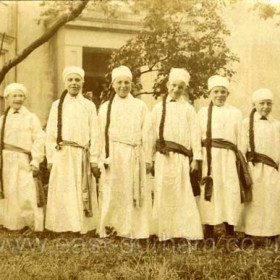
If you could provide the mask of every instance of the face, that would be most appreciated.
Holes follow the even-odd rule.
[[[25,99],[25,95],[22,91],[18,90],[17,90],[10,93],[9,94],[6,98],[7,101],[9,106],[14,109],[17,110],[19,110],[23,104],[23,103]]]
[[[182,94],[184,94],[186,87],[186,83],[180,80],[173,80],[169,82],[168,81],[167,86],[169,95],[174,99],[178,99]]]
[[[228,90],[225,87],[219,86],[212,88],[210,92],[210,96],[212,101],[215,106],[222,106],[224,105],[229,94]]]
[[[82,89],[83,83],[84,82],[81,76],[77,74],[73,73],[66,76],[65,84],[65,88],[69,91],[68,92],[71,96],[75,96],[79,94],[79,93]]]
[[[266,100],[261,100],[259,101],[254,103],[254,105],[258,113],[262,116],[267,117],[270,113],[272,110],[273,103],[272,100],[268,99]]]
[[[120,76],[116,78],[115,79],[113,82],[113,87],[116,92],[116,93],[119,97],[124,98],[130,93],[131,89],[131,85],[132,83],[130,78],[126,76]]]

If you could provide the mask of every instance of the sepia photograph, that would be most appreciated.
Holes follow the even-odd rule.
[[[280,0],[115,0],[13,1],[0,1],[0,279],[7,280],[93,280],[280,279],[280,70]]]

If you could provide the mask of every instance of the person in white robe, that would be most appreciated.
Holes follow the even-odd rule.
[[[270,90],[262,88],[257,90],[253,93],[252,100],[254,107],[249,118],[244,119],[242,123],[242,128],[240,149],[247,157],[248,162],[253,181],[252,194],[252,201],[244,204],[244,208],[239,225],[236,230],[244,232],[247,235],[269,237],[278,236],[280,233],[280,220],[279,216],[280,210],[280,174],[278,169],[280,160],[280,122],[273,118],[271,114],[274,99],[273,94]]]
[[[145,103],[139,99],[133,97],[131,93],[132,78],[132,74],[129,68],[125,66],[121,66],[113,69],[112,74],[112,85],[115,91],[110,100],[102,104],[99,111],[99,123],[101,131],[101,149],[100,166],[101,170],[100,191],[101,204],[100,231],[100,236],[105,238],[109,234],[108,229],[113,228],[117,236],[126,238],[139,239],[148,238],[150,234],[151,211],[152,207],[151,192],[146,180],[146,172],[150,172],[151,166],[151,120],[150,113]]]
[[[0,118],[1,138],[1,164],[0,217],[0,224],[10,230],[25,230],[24,233],[32,231],[43,231],[44,218],[43,209],[38,207],[37,202],[36,187],[33,178],[39,172],[39,165],[43,160],[44,156],[45,134],[42,129],[40,121],[36,115],[28,110],[23,104],[27,95],[27,91],[24,85],[17,83],[12,83],[7,86],[4,91],[4,97],[8,105],[4,115]]]
[[[155,232],[160,241],[175,238],[184,238],[192,240],[203,238],[203,231],[199,212],[191,184],[190,177],[190,171],[194,172],[198,170],[198,160],[202,160],[200,132],[196,113],[194,108],[185,99],[183,94],[189,83],[190,77],[189,73],[184,69],[176,68],[172,68],[169,75],[169,79],[167,84],[168,92],[163,98],[163,100],[155,105],[152,112],[153,126],[154,133],[155,171],[155,184],[153,212],[154,224]]]
[[[97,228],[98,219],[99,215],[95,181],[92,175],[98,178],[98,153],[99,149],[98,138],[99,131],[98,126],[96,109],[95,104],[82,96],[82,88],[84,80],[84,70],[76,66],[69,66],[64,69],[63,74],[63,78],[65,85],[65,89],[59,100],[55,101],[52,105],[46,129],[47,137],[46,142],[47,160],[50,173],[47,208],[46,215],[46,229],[56,232],[64,232],[69,231],[84,234]]]
[[[208,83],[208,87],[211,101],[209,106],[203,107],[199,110],[198,115],[201,132],[203,151],[202,181],[201,188],[201,195],[199,201],[199,205],[202,222],[205,226],[205,237],[213,237],[214,233],[214,225],[225,223],[226,231],[228,235],[234,235],[234,227],[237,223],[241,212],[241,198],[239,180],[236,165],[236,152],[238,141],[238,135],[242,118],[242,114],[240,110],[226,103],[227,98],[229,94],[229,81],[224,77],[216,75],[209,78]]]

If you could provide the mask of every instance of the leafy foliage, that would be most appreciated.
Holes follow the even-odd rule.
[[[259,2],[257,2],[254,6],[254,10],[257,10],[259,14],[260,17],[266,20],[266,19],[274,17],[276,15],[280,16],[280,8],[279,4],[278,7],[274,6],[269,3]]]
[[[166,84],[169,72],[172,67],[180,67],[185,68],[190,72],[191,78],[189,89],[190,98],[195,99],[201,96],[206,97],[208,96],[206,85],[207,79],[212,75],[218,73],[231,78],[234,72],[230,67],[231,62],[238,61],[238,57],[232,53],[226,44],[225,38],[231,34],[226,28],[219,13],[221,6],[218,1],[196,0],[189,1],[179,0],[175,1],[165,0],[143,1],[136,1],[132,7],[133,11],[144,15],[144,29],[134,38],[130,40],[122,47],[114,52],[111,57],[111,62],[109,68],[110,72],[115,67],[123,64],[128,66],[132,70],[135,84],[135,93],[138,94],[142,87],[140,79],[143,74],[149,72],[157,71],[157,77],[154,83],[152,94],[156,97],[162,93],[166,92]],[[104,94],[106,99],[110,93],[109,86]],[[110,73],[107,73],[107,79],[109,84]]]
[[[40,5],[42,7],[42,11],[37,21],[39,23],[50,20],[51,21],[55,19],[62,14],[65,14],[70,12],[78,5],[79,1],[75,0],[65,0],[61,1],[42,1]],[[121,4],[117,2],[119,1],[111,0],[90,0],[85,10],[92,10],[90,11],[97,10],[102,12],[105,14],[109,17],[114,17],[116,12],[117,12],[120,5]],[[125,4],[127,0],[122,0],[123,4]]]
[[[139,14],[143,19],[143,30],[135,37],[127,42],[124,46],[112,53],[109,67],[109,71],[106,75],[107,87],[102,94],[102,99],[107,99],[112,91],[110,84],[110,73],[113,68],[122,64],[129,66],[133,73],[134,79],[134,95],[143,94],[141,80],[142,75],[149,72],[157,72],[157,77],[154,82],[152,94],[157,97],[162,93],[166,92],[166,84],[169,72],[172,67],[182,67],[187,69],[191,75],[189,90],[190,99],[195,99],[201,96],[207,97],[207,92],[206,83],[209,76],[218,73],[231,78],[234,72],[231,68],[231,62],[238,61],[238,57],[232,53],[226,44],[225,39],[230,33],[224,24],[220,15],[221,8],[228,3],[224,0],[178,0],[174,1],[166,0],[138,0],[140,1],[126,0],[119,1],[113,0],[91,0],[86,9],[103,11],[108,16],[117,16],[119,7],[128,6],[132,13]],[[52,19],[59,15],[72,9],[77,1],[72,0],[68,1],[45,1],[41,4],[46,7],[41,15],[41,19]],[[231,3],[237,0],[230,0]]]

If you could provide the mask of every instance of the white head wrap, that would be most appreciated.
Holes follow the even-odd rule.
[[[83,69],[77,66],[69,66],[64,68],[62,76],[63,76],[63,81],[66,81],[66,77],[70,74],[77,74],[84,80],[85,73]]]
[[[118,67],[117,67],[112,70],[112,83],[117,77],[122,76],[126,76],[130,78],[132,81],[132,75],[131,70],[126,66],[122,65]]]
[[[169,80],[170,82],[175,80],[179,80],[185,82],[186,86],[187,85],[189,84],[190,76],[190,75],[187,70],[186,70],[182,68],[172,68],[169,74]]]
[[[11,93],[18,90],[23,92],[22,93],[26,96],[24,97],[27,97],[27,91],[24,85],[19,83],[12,83],[8,85],[7,85],[4,91],[4,98],[5,98]]]
[[[272,92],[268,89],[264,88],[261,88],[257,90],[253,93],[252,97],[252,101],[253,103],[263,100],[273,100],[273,96],[274,97]]]
[[[227,78],[222,76],[216,75],[212,76],[208,79],[208,89],[209,91],[213,89],[213,88],[218,86],[225,87],[228,91],[229,89],[229,82]]]

